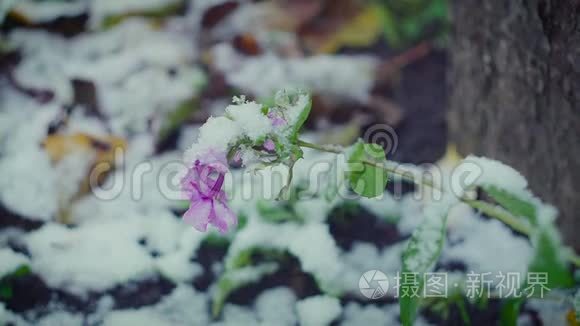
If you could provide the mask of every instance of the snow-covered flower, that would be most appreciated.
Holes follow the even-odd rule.
[[[283,115],[280,113],[273,110],[272,110],[268,112],[267,116],[270,120],[271,121],[273,126],[276,127],[278,127],[285,126],[287,123],[286,119],[284,119]]]
[[[259,168],[281,164],[291,167],[302,157],[303,153],[298,143],[298,134],[310,111],[311,100],[309,94],[300,90],[289,89],[279,91],[275,97],[273,107],[246,100],[243,96],[234,98],[233,103],[226,108],[224,116],[211,117],[200,127],[197,141],[185,152],[184,160],[189,167],[188,173],[182,180],[182,189],[192,204],[184,216],[184,221],[194,226],[197,230],[206,231],[208,224],[212,224],[223,233],[237,224],[237,218],[228,206],[226,195],[222,189],[225,175],[228,171],[228,160],[235,164]],[[290,184],[292,174],[289,174],[286,183]]]
[[[212,224],[222,233],[226,233],[230,227],[235,227],[237,224],[237,217],[228,206],[226,193],[222,189],[225,175],[228,170],[225,153],[213,151],[209,151],[203,157],[203,161],[199,159],[195,160],[194,164],[189,168],[188,172],[181,182],[182,189],[190,201],[190,206],[183,216],[184,221],[200,231],[205,233],[208,224]]]
[[[265,150],[266,149],[268,152],[272,152],[275,151],[275,143],[272,139],[268,139],[264,142],[263,146]]]

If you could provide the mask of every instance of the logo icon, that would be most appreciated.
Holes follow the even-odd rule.
[[[366,272],[360,277],[359,282],[359,289],[363,296],[370,299],[378,299],[386,295],[389,285],[388,277],[382,272],[378,270],[371,270]]]

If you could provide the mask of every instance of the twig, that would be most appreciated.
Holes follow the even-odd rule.
[[[495,218],[507,225],[514,230],[523,234],[529,237],[532,233],[528,226],[520,221],[517,217],[501,207],[479,200],[472,200],[461,196],[460,200],[473,208],[482,212],[491,217]],[[432,181],[421,178],[415,178],[412,171],[405,170],[391,161],[387,161],[385,164],[364,160],[361,163],[383,169],[388,172],[397,175],[406,180],[416,184],[432,188],[444,193],[444,189],[437,186]],[[299,140],[298,145],[302,147],[314,149],[320,151],[338,154],[343,153],[344,149],[340,146],[328,145],[319,145]],[[567,258],[570,262],[580,268],[580,257],[571,251]]]

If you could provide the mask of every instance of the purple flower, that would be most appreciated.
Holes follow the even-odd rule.
[[[267,139],[264,143],[263,145],[264,149],[265,149],[269,152],[274,152],[275,150],[275,144],[273,140],[271,139]]]
[[[190,201],[190,206],[183,216],[184,221],[200,231],[205,233],[208,224],[212,224],[222,233],[226,233],[230,227],[235,227],[237,224],[237,217],[227,205],[227,198],[225,193],[222,189],[225,174],[228,170],[226,163],[225,154],[216,154],[211,152],[203,156],[203,162],[197,159],[181,182],[182,189]]]
[[[267,117],[271,120],[272,124],[274,127],[278,127],[283,126],[287,124],[287,122],[282,115],[278,112],[272,111],[270,111],[267,113]]]

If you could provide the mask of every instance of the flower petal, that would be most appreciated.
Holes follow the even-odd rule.
[[[212,212],[212,200],[204,200],[200,199],[202,200],[192,201],[189,209],[188,209],[183,216],[183,220],[188,224],[192,225],[196,229],[201,232],[205,232],[207,229],[207,225],[210,220],[210,215]]]
[[[275,144],[273,140],[272,139],[268,139],[264,142],[263,146],[267,151],[272,152],[275,150]]]
[[[210,222],[214,225],[223,233],[227,232],[228,228],[237,226],[237,217],[229,207],[223,203],[219,201],[214,201],[213,206],[213,213],[211,217]]]

